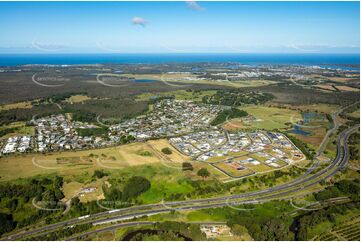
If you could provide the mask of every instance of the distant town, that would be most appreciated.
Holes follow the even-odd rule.
[[[79,131],[87,129],[96,129],[106,124],[100,123],[97,125],[71,121],[69,118],[62,114],[35,119],[29,121],[30,125],[35,125],[35,136],[16,136],[10,137],[5,141],[1,150],[1,154],[6,154],[32,152],[43,152],[69,150],[77,150],[104,147],[120,144],[122,137],[126,136],[130,139],[140,141],[148,139],[180,135],[198,130],[205,130],[210,128],[210,121],[215,118],[218,112],[222,110],[222,106],[199,104],[189,101],[172,100],[166,99],[154,103],[154,110],[145,115],[142,115],[132,119],[127,120],[117,125],[113,125],[106,128],[107,132],[106,137],[96,136],[83,136],[79,135]]]

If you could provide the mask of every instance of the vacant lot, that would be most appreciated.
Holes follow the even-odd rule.
[[[0,131],[9,130],[13,130],[12,132],[8,132],[8,133],[0,137],[2,139],[4,139],[13,136],[29,135],[33,135],[35,134],[35,130],[33,126],[26,126],[26,123],[24,122],[13,122],[13,123],[6,125],[4,125],[0,126]]]
[[[253,174],[255,173],[249,169],[239,170],[238,170],[230,165],[224,162],[220,162],[213,164],[216,167],[220,169],[233,177],[242,177]]]
[[[286,123],[293,122],[303,119],[299,111],[286,109],[274,107],[270,107],[261,105],[250,105],[248,106],[243,106],[239,108],[246,111],[251,115],[255,117],[255,120],[245,121],[241,121],[238,119],[235,120],[235,124],[231,122],[227,127],[231,127],[235,128],[239,127],[243,129],[265,129],[269,130],[286,128],[289,127]]]
[[[2,168],[0,171],[1,180],[9,180],[24,177],[34,176],[39,174],[58,173],[64,175],[74,175],[85,171],[92,172],[97,169],[106,168],[119,168],[149,163],[160,162],[155,156],[149,160],[135,154],[136,150],[145,147],[146,144],[138,143],[136,144],[132,144],[110,148],[106,148],[93,150],[63,152],[51,153],[46,155],[42,154],[33,154],[3,157],[0,160],[0,165]],[[139,159],[134,159],[136,157]]]
[[[350,91],[357,92],[361,91],[359,89],[348,86],[347,86],[339,85],[341,86],[336,86],[336,88],[342,91]]]
[[[315,85],[315,87],[317,87],[323,90],[328,91],[336,91],[336,90],[332,85],[326,84],[322,84],[318,85]]]
[[[65,198],[65,200],[67,200],[75,196],[80,192],[83,187],[83,184],[78,182],[73,181],[71,182],[65,182],[63,185],[63,191]]]
[[[74,95],[70,97],[71,98],[66,99],[66,101],[72,104],[73,103],[80,103],[85,101],[91,99],[91,98],[85,95]]]
[[[360,118],[360,111],[358,110],[356,111],[355,111],[351,113],[350,113],[347,115],[353,118]]]
[[[159,140],[151,140],[147,142],[149,148],[150,147],[153,151],[153,153],[155,153],[159,156],[163,157],[165,161],[174,162],[180,163],[185,161],[189,161],[191,160],[190,157],[188,157],[184,155],[179,152],[165,139],[161,139]],[[161,152],[162,149],[167,147],[170,148],[172,152],[171,154],[167,155]]]
[[[32,105],[30,101],[23,101],[25,102],[21,102],[10,104],[1,105],[0,107],[0,111],[4,110],[17,109],[17,108],[21,109],[32,108]]]
[[[16,179],[22,177],[27,177],[42,174],[57,173],[65,175],[74,175],[78,173],[87,172],[91,173],[97,169],[121,169],[132,166],[146,165],[161,162],[166,164],[170,164],[176,162],[179,167],[182,161],[189,160],[189,158],[182,155],[172,147],[167,140],[163,139],[158,141],[140,142],[114,147],[90,150],[62,152],[57,152],[46,154],[29,154],[4,157],[0,158],[0,181]],[[161,155],[161,149],[168,146],[173,151],[171,155]]]
[[[318,103],[320,104],[297,105],[289,105],[285,104],[281,105],[280,106],[295,110],[302,111],[311,111],[323,113],[328,113],[330,114],[335,111],[341,108],[340,107],[339,105],[326,104]]]

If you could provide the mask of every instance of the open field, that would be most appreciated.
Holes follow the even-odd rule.
[[[319,85],[315,85],[315,87],[317,87],[327,91],[336,91],[336,90],[332,85],[326,84],[321,84]]]
[[[97,200],[102,199],[104,199],[104,196],[102,188],[103,185],[106,184],[107,177],[103,177],[103,178],[94,180],[90,183],[85,184],[82,188],[89,188],[94,189],[96,190],[88,193],[81,193],[79,196],[81,202],[85,202]]]
[[[284,107],[290,109],[301,111],[312,111],[317,112],[328,113],[330,114],[335,111],[339,109],[340,107],[339,105],[325,104],[319,103],[317,104],[299,105],[293,105],[281,104],[283,105],[274,104],[277,106]]]
[[[321,120],[312,120],[299,129],[306,132],[309,134],[296,133],[298,132],[292,132],[292,135],[312,146],[317,147],[320,145],[326,134],[328,129],[330,126],[330,122],[325,118]]]
[[[219,163],[215,163],[212,165],[220,169],[233,177],[242,177],[247,176],[255,173],[251,170],[250,169],[238,170],[232,167],[228,164],[223,162],[217,162]]]
[[[117,150],[119,152],[120,160],[119,158],[120,163],[127,163],[128,166],[141,165],[152,163],[159,162],[159,157],[157,157],[147,145],[146,143],[134,143],[127,145],[123,146],[119,146]],[[149,156],[143,156],[139,154],[140,149],[142,151],[147,151],[151,153],[153,155]]]
[[[66,102],[68,102],[72,104],[73,103],[80,103],[88,100],[91,99],[91,98],[85,95],[74,95],[66,99]]]
[[[227,156],[213,156],[215,157],[211,157],[205,161],[203,162],[208,163],[214,163],[222,161],[228,158]]]
[[[63,185],[64,201],[66,201],[76,196],[78,196],[81,202],[86,202],[101,199],[105,198],[104,197],[102,187],[106,182],[108,179],[108,177],[102,177],[104,178],[97,179],[93,181],[82,183],[74,181],[66,182]],[[93,191],[87,192],[83,192],[82,189],[87,189],[85,188],[96,189]]]
[[[13,136],[29,135],[33,135],[35,134],[35,130],[33,126],[27,126],[25,122],[13,122],[13,123],[6,125],[4,125],[0,127],[0,131],[10,129],[14,129],[14,131],[12,132],[10,132],[0,137],[1,139],[5,139],[10,137]]]
[[[65,182],[63,185],[63,191],[65,198],[65,200],[67,200],[77,195],[81,190],[83,186],[83,184],[78,182],[73,181],[71,182]]]
[[[189,157],[182,154],[178,151],[169,143],[167,139],[160,139],[158,140],[151,140],[146,142],[153,151],[156,150],[154,153],[157,153],[158,157],[160,154],[165,160],[166,161],[178,163],[181,163],[185,161],[189,162],[191,160]],[[166,155],[160,151],[162,150],[162,149],[167,147],[170,148],[172,152],[172,154]]]
[[[191,162],[195,169],[203,167],[213,170],[209,165],[196,162],[192,162],[190,158],[181,154],[170,145],[166,139],[143,142],[138,142],[114,147],[90,150],[62,152],[57,152],[46,154],[27,154],[11,156],[5,156],[0,158],[0,164],[2,168],[0,171],[0,181],[6,181],[21,178],[31,177],[37,175],[52,174],[56,173],[68,177],[75,177],[83,173],[91,174],[96,170],[102,169],[110,171],[120,171],[124,169],[139,166],[146,166],[158,163],[159,165],[164,167],[169,170],[174,170],[181,173],[181,162],[186,161]],[[161,152],[163,147],[168,147],[172,150],[172,154],[166,155]],[[225,176],[214,170],[217,178]],[[197,178],[195,174],[190,177]],[[144,151],[147,151],[146,155],[144,157]]]
[[[292,134],[292,135],[301,140],[312,146],[317,147],[320,145],[323,139],[326,132],[325,128],[322,128],[318,129],[313,129],[309,131],[312,132],[310,135],[300,135]]]
[[[353,118],[360,118],[360,110],[358,110],[351,113],[348,113],[347,115]]]
[[[31,108],[33,107],[30,101],[23,101],[25,102],[21,102],[10,104],[0,105],[0,111],[14,109],[26,109]]]
[[[255,165],[251,164],[245,164],[244,166],[253,171],[258,173],[259,172],[267,172],[273,170],[273,168],[271,168],[271,167],[264,164]]]
[[[152,165],[146,166],[138,166],[125,169],[132,174],[141,174],[141,176],[145,177],[151,181],[151,188],[146,192],[139,196],[139,200],[146,203],[151,202],[159,202],[163,199],[166,201],[170,200],[170,197],[177,194],[181,197],[191,193],[195,191],[195,187],[191,186],[191,181],[203,181],[203,179],[197,175],[197,171],[202,168],[207,168],[210,173],[210,177],[205,180],[204,183],[208,181],[212,184],[216,180],[226,177],[226,176],[215,169],[213,169],[207,164],[197,162],[192,163],[194,170],[192,171],[183,171],[176,166],[171,165],[167,165],[163,163],[157,163]]]
[[[331,81],[343,83],[350,81],[356,78],[358,79],[359,77],[358,75],[354,75],[351,77],[328,77],[327,79],[331,80]]]
[[[230,123],[225,127],[239,127],[243,129],[264,129],[269,130],[280,129],[290,127],[285,123],[294,122],[302,119],[301,115],[298,111],[279,108],[273,107],[269,107],[261,105],[248,105],[239,107],[240,109],[245,110],[249,114],[255,117],[255,120],[245,121],[240,121],[240,119],[236,119],[233,124],[231,119]]]
[[[62,152],[57,152],[46,154],[30,154],[2,157],[0,159],[0,164],[2,168],[0,172],[1,181],[14,179],[22,177],[27,177],[40,174],[57,173],[64,175],[74,175],[86,171],[91,172],[97,169],[121,169],[126,167],[158,163],[162,161],[153,149],[146,143],[140,143],[139,142],[115,147],[90,150]],[[165,146],[171,147],[166,140],[161,140],[159,144],[157,141],[149,141],[156,147],[161,149]],[[170,159],[175,158],[176,162],[180,162],[183,156],[174,149]],[[151,156],[143,156],[139,154],[139,151],[147,151],[151,153]]]
[[[350,91],[357,92],[361,91],[359,89],[347,86],[339,85],[341,86],[336,86],[336,88],[342,91]]]

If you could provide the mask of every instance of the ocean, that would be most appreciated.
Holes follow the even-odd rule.
[[[185,63],[208,62],[235,62],[246,65],[279,64],[310,65],[316,65],[326,67],[331,66],[338,67],[342,66],[348,68],[355,68],[355,66],[345,66],[348,65],[359,65],[360,61],[360,54],[220,54],[181,54],[0,54],[0,66],[12,66],[28,64],[70,65],[77,64],[150,64],[173,63]],[[357,66],[356,69],[360,68]]]

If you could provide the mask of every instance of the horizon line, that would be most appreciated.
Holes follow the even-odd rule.
[[[53,52],[42,52],[30,53],[28,52],[10,53],[5,52],[1,53],[0,51],[0,55],[61,55],[82,54],[86,55],[93,54],[103,54],[108,55],[106,54],[119,55],[135,55],[139,54],[143,55],[166,54],[186,55],[193,54],[215,54],[213,55],[222,54],[295,54],[316,55],[320,55],[324,54],[327,55],[329,54],[334,55],[341,54],[346,55],[344,54],[351,55],[360,55],[360,52],[305,52],[122,52],[124,53],[113,52],[60,52],[55,53]]]

